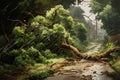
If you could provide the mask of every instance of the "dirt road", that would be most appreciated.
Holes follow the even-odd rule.
[[[83,60],[75,61],[71,64],[67,66],[65,66],[61,68],[55,73],[49,77],[44,80],[115,80],[109,76],[107,75],[110,73],[114,72],[114,70],[106,63],[95,61],[90,61],[82,59]],[[98,51],[98,49],[100,46],[100,44],[92,43],[91,46],[88,47],[90,48],[88,52],[85,52],[90,55]]]

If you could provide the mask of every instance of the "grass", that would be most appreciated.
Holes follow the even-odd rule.
[[[57,62],[61,62],[65,60],[65,58],[61,58],[63,57],[59,58],[55,58],[46,60],[50,62],[53,64]]]
[[[66,59],[64,58],[54,58],[46,60],[49,62],[46,64],[37,63],[30,69],[30,73],[36,73],[42,71],[40,72],[51,69],[48,67],[48,66],[55,63],[64,61]]]

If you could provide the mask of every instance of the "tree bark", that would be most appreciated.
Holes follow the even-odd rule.
[[[65,42],[64,40],[62,43],[62,46],[66,47],[67,48],[68,48],[73,51],[75,55],[76,55],[80,58],[88,59],[92,59],[92,56],[88,56],[87,54],[83,53],[82,53],[75,47],[71,45],[67,44],[66,40]]]
[[[67,42],[65,40],[63,43],[62,41],[62,46],[66,47],[67,48],[68,48],[73,51],[75,55],[77,55],[81,60],[81,58],[85,59],[96,60],[100,60],[100,59],[105,57],[109,57],[112,52],[120,52],[120,47],[113,48],[108,50],[103,53],[101,53],[97,55],[94,56],[85,54],[86,53],[81,53],[77,48],[71,45],[67,44]]]

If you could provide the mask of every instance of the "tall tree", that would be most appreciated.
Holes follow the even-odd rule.
[[[120,2],[120,1],[119,1],[115,0],[104,0],[105,1],[101,0],[103,1],[99,0],[92,0],[91,3],[91,5],[90,5],[92,9],[91,11],[96,14],[97,14],[97,18],[96,16],[97,19],[101,19],[103,24],[103,28],[107,31],[108,35],[111,35],[109,36],[114,35],[115,35],[120,33],[120,25],[119,27],[120,23],[120,19],[119,15],[120,17],[119,11],[116,10],[118,9],[117,6],[114,6],[115,2],[116,1],[116,3],[119,2]]]

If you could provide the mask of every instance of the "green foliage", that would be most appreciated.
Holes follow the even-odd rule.
[[[69,11],[64,9],[62,5],[59,5],[54,8],[50,8],[52,9],[49,11],[47,11],[46,16],[46,18],[52,23],[49,25],[53,26],[53,24],[58,23],[62,25],[67,29],[71,29],[73,25],[74,24],[73,19],[69,14]]]
[[[118,18],[119,14],[115,12],[113,11],[115,10],[113,10],[111,5],[106,5],[103,10],[102,13],[101,11],[99,15],[102,20],[102,21],[104,24],[103,28],[106,29],[107,33],[110,35],[118,34],[119,32],[119,30],[116,30],[120,27],[118,26],[119,24],[118,25],[119,21]]]
[[[56,56],[56,54],[54,54],[48,49],[47,49],[41,54],[44,54],[42,55],[48,59],[57,57]]]
[[[95,13],[98,13],[98,15],[100,11],[101,12],[106,5],[107,4],[111,4],[111,0],[103,0],[105,1],[97,0],[91,0],[90,7],[93,9],[91,11]]]
[[[25,26],[21,27],[17,26],[13,29],[13,34],[17,36],[15,37],[19,36],[18,37],[24,34],[25,32],[26,27]]]
[[[92,8],[91,12],[95,13],[99,13],[102,9],[102,4],[99,4],[101,3],[94,1],[96,0],[91,0],[91,4],[90,7]]]
[[[85,26],[83,26],[85,25],[81,23],[77,23],[77,25],[75,27],[76,34],[77,36],[80,40],[80,41],[85,42],[86,40],[86,36],[87,30]]]
[[[21,55],[15,58],[14,64],[15,64],[18,70],[26,70],[27,69],[32,65],[33,66],[35,62],[35,61],[31,59],[28,55],[24,54],[22,55]],[[28,66],[29,66],[29,67],[25,67]]]
[[[113,43],[104,43],[100,48],[99,50],[101,51],[105,51],[115,47],[115,44]]]

